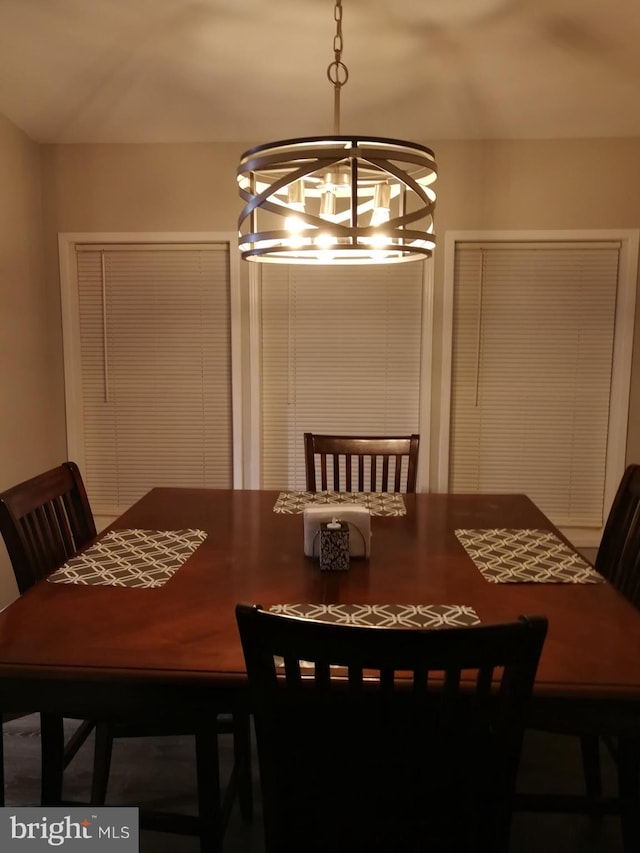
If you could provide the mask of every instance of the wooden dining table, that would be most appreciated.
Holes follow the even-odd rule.
[[[640,612],[607,583],[489,582],[477,568],[455,532],[462,529],[535,529],[561,535],[527,496],[515,494],[403,494],[404,515],[373,515],[370,558],[351,560],[348,571],[320,571],[318,560],[303,554],[303,514],[274,511],[279,491],[154,488],[112,524],[114,530],[198,530],[207,535],[179,569],[160,587],[139,587],[79,583],[54,583],[44,579],[0,613],[0,707],[5,711],[32,710],[90,716],[146,711],[150,716],[175,712],[198,714],[232,709],[247,701],[246,674],[234,613],[237,602],[252,602],[267,607],[284,604],[459,605],[471,608],[482,623],[510,621],[522,614],[544,614],[550,626],[535,682],[531,724],[562,726],[563,720],[592,719],[594,729],[636,739],[640,726]]]

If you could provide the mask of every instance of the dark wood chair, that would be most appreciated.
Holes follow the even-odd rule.
[[[96,536],[96,528],[84,485],[78,467],[72,462],[67,462],[9,489],[0,495],[0,527],[12,565],[19,592],[22,594],[60,565]]]
[[[524,617],[511,624],[435,630],[378,628],[333,624],[270,613],[255,605],[238,604],[236,615],[244,652],[259,760],[266,853],[288,850],[383,853],[420,850],[506,853],[508,846],[512,801],[526,712],[547,627],[545,617]]]
[[[619,485],[606,522],[594,566],[619,592],[640,609],[640,465],[632,464],[626,468]],[[581,735],[581,749],[587,794],[592,799],[602,797],[602,785],[600,759],[601,738],[591,733]],[[618,744],[606,735],[603,742],[617,759],[619,750]]]
[[[0,528],[11,562],[20,594],[48,575],[96,537],[94,518],[78,466],[71,461],[59,466],[0,493]],[[163,721],[160,727],[154,719],[137,720],[102,718],[84,721],[68,743],[64,744],[63,718],[57,715],[41,714],[42,756],[42,804],[55,804],[61,802],[64,769],[95,727],[94,767],[90,802],[101,805],[105,801],[114,738],[164,734],[189,734],[187,721]],[[243,817],[250,818],[252,810],[249,715],[245,712],[232,715],[219,715],[211,724],[218,733],[234,733],[235,762],[222,814],[226,821],[233,797],[237,792]],[[196,759],[199,784],[199,803],[210,811],[214,801],[211,789],[206,789],[206,780],[215,777],[216,794],[218,790],[217,750],[213,750],[213,757],[196,745]],[[216,767],[207,767],[213,760]]]
[[[598,719],[593,720],[587,710],[582,716],[566,719],[563,714],[557,719],[553,707],[550,718],[538,712],[534,716],[535,728],[579,737],[585,785],[586,799],[578,796],[549,794],[540,797],[526,796],[520,800],[529,809],[545,811],[585,811],[593,813],[612,812],[622,814],[622,832],[625,851],[637,851],[640,840],[637,836],[636,821],[626,821],[626,807],[622,799],[630,790],[632,799],[640,790],[640,718],[635,725],[630,720],[627,725],[629,734],[620,740],[612,736],[610,732],[600,731]],[[627,467],[621,479],[604,528],[594,565],[597,570],[636,607],[640,608],[640,465],[632,464]],[[601,766],[601,748],[603,744],[611,752],[618,766],[618,798],[603,798]]]
[[[353,492],[415,492],[416,488],[419,435],[415,434],[399,437],[367,437],[324,435],[304,433],[307,491],[317,492],[317,468],[319,469],[321,490]]]
[[[92,539],[97,534],[94,521],[80,473],[76,465],[69,462],[7,490],[0,497],[0,528],[12,566],[19,593],[22,594]],[[67,766],[94,728],[94,721],[86,720],[82,721],[68,742],[64,743],[63,718],[52,715],[41,715],[42,739],[42,803],[60,800],[62,785],[61,770]],[[4,803],[4,762],[0,766],[0,795]],[[50,753],[53,749],[60,760],[50,761]]]
[[[595,568],[628,599],[640,609],[640,465],[632,464],[627,467],[623,475],[609,513],[595,561]]]

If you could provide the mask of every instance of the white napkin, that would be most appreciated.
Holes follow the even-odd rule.
[[[329,522],[334,518],[349,525],[349,549],[351,557],[361,557],[368,558],[370,554],[371,526],[371,517],[369,509],[363,506],[339,504],[325,504],[314,506],[308,506],[303,511],[304,541],[304,554],[308,556],[317,557],[319,550],[319,530],[322,523]]]

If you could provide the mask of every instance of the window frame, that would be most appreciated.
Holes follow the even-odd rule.
[[[252,263],[250,267],[248,289],[248,325],[249,329],[247,382],[248,386],[248,404],[245,411],[249,427],[249,441],[246,471],[247,488],[262,489],[261,476],[262,384],[261,367],[262,331],[261,298],[262,279],[260,265]],[[420,436],[424,437],[417,467],[417,491],[429,491],[431,472],[431,456],[429,443],[433,413],[434,335],[434,263],[432,258],[423,261],[422,296],[420,385],[420,402],[418,419]]]
[[[440,415],[438,427],[436,483],[436,491],[447,492],[449,485],[449,463],[452,377],[455,257],[457,244],[469,242],[500,243],[558,243],[576,241],[620,241],[620,249],[611,388],[604,496],[605,517],[608,512],[626,464],[626,453],[634,330],[640,230],[630,229],[604,229],[600,230],[520,230],[498,231],[450,231],[445,234],[444,257],[444,278],[442,328],[442,349]],[[579,547],[597,547],[602,533],[588,528],[568,528],[562,531]]]
[[[76,247],[83,244],[123,244],[146,243],[150,244],[223,243],[228,244],[231,327],[231,388],[232,398],[233,488],[242,488],[244,481],[244,466],[242,429],[243,419],[240,267],[235,234],[231,232],[63,232],[58,235],[64,370],[67,447],[68,458],[75,460],[83,471],[86,459],[82,411],[82,386],[80,340],[80,323]]]

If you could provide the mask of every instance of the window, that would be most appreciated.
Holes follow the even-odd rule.
[[[70,430],[69,455],[80,463],[95,514],[108,517],[121,513],[153,486],[232,487],[234,479],[230,261],[228,243],[93,243],[66,241],[75,266],[73,298],[67,299],[67,332],[77,322],[77,338],[72,338],[79,359],[67,359],[68,416],[75,425]],[[66,341],[68,355],[73,343]]]
[[[420,431],[424,269],[422,261],[392,266],[330,267],[267,265],[262,268],[261,311],[262,422],[261,459],[261,481],[264,488],[305,488],[303,435],[305,431],[363,435],[408,434]]]
[[[623,468],[626,415],[619,407],[621,382],[628,389],[628,376],[620,358],[620,340],[625,338],[624,324],[634,317],[626,302],[623,269],[630,249],[620,241],[517,242],[456,240],[453,254],[451,397],[448,457],[448,489],[459,492],[525,492],[557,525],[566,530],[592,531],[590,545],[600,529],[609,507],[608,479],[617,482]]]

